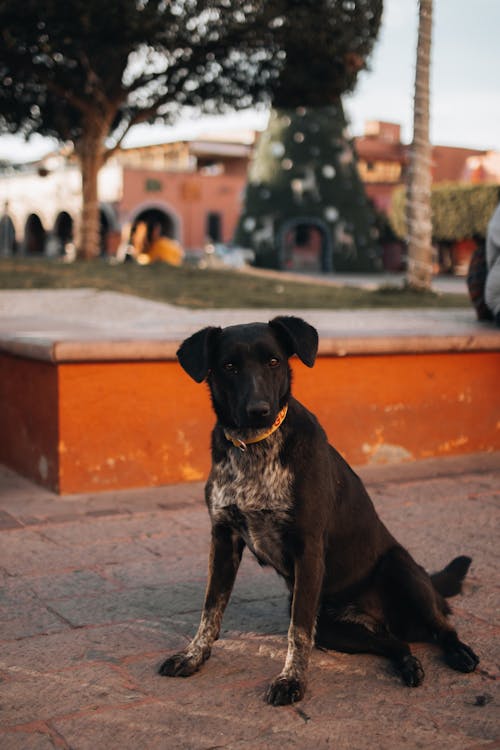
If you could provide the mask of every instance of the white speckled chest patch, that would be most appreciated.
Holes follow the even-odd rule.
[[[242,513],[263,510],[287,511],[291,505],[291,493],[292,475],[290,469],[282,464],[279,456],[283,437],[278,433],[259,444],[249,446],[245,453],[234,447],[228,451],[226,459],[213,467],[212,477],[211,506],[213,513],[235,504]]]
[[[236,506],[244,521],[244,528],[239,531],[250,550],[263,562],[271,565],[279,572],[286,576],[283,559],[282,538],[283,529],[290,519],[289,513],[292,507],[291,489],[293,477],[290,468],[282,465],[279,455],[282,442],[282,435],[273,435],[271,439],[260,444],[249,447],[245,453],[235,448],[229,450],[226,459],[213,467],[210,501],[211,513],[214,519],[225,520],[228,509]]]

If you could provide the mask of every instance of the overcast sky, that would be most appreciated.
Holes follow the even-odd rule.
[[[432,51],[431,102],[431,141],[436,144],[500,150],[500,0],[435,0]],[[371,59],[370,70],[360,75],[355,93],[344,99],[346,112],[351,120],[351,130],[354,135],[362,134],[365,120],[378,119],[401,123],[403,141],[410,142],[412,135],[412,106],[418,17],[417,0],[385,0],[381,32]],[[173,131],[155,126],[153,130],[142,127],[129,136],[128,145],[141,142],[158,142],[164,134],[168,139],[193,137],[205,130],[219,127],[212,119],[209,123],[178,125]],[[0,136],[0,157],[23,161],[40,157],[51,148],[51,143],[37,136],[27,143],[11,136]],[[245,127],[265,127],[265,117],[245,115],[230,120]]]
[[[436,144],[500,150],[500,0],[434,0],[431,82],[431,141]],[[403,140],[410,142],[412,135],[412,104],[418,24],[417,0],[385,0],[381,32],[371,59],[371,71],[360,74],[355,94],[344,101],[351,117],[354,134],[361,133],[365,119],[384,119],[401,123]]]

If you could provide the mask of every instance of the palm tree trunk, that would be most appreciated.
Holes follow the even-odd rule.
[[[432,26],[432,0],[419,0],[419,23],[414,101],[413,138],[411,149],[409,178],[407,190],[408,261],[406,280],[407,286],[414,289],[426,290],[431,287],[433,265],[432,260],[431,185],[431,147],[429,137],[429,120],[430,110],[429,103],[430,89],[429,85]]]

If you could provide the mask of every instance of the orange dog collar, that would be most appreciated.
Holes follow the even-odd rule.
[[[254,437],[245,441],[235,438],[225,431],[224,434],[227,440],[231,442],[236,447],[243,451],[245,451],[248,444],[254,444],[263,441],[276,431],[282,424],[287,414],[288,405],[285,405],[278,414],[275,420],[270,428]]]

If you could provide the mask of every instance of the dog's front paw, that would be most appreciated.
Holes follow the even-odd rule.
[[[203,663],[204,659],[197,658],[186,652],[181,652],[170,657],[163,662],[159,668],[158,673],[163,676],[180,677],[186,677],[191,675],[197,671]]]
[[[446,650],[444,657],[447,664],[455,670],[467,673],[475,670],[479,662],[479,659],[472,649],[462,642],[458,641],[452,648]]]
[[[420,685],[424,678],[425,674],[420,662],[417,658],[410,654],[399,661],[397,665],[398,670],[405,684],[411,687],[416,687]]]
[[[269,704],[277,706],[282,705],[288,705],[299,701],[303,698],[305,691],[305,683],[296,678],[280,675],[270,684],[266,692],[265,699]]]

